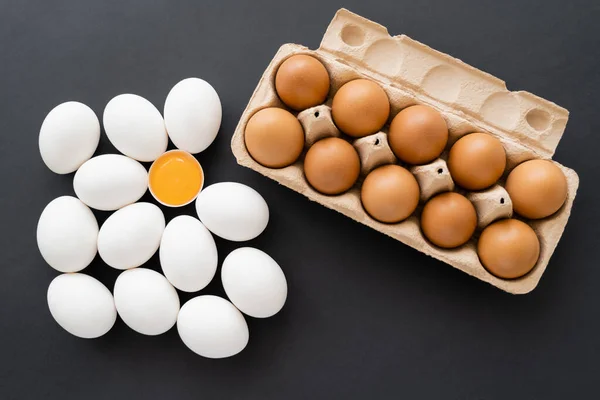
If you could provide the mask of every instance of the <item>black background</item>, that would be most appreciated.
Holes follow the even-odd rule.
[[[1,259],[0,272],[0,399],[213,398],[379,398],[534,399],[597,398],[600,352],[599,172],[600,8],[597,1],[544,1],[534,2],[489,0],[455,1],[248,1],[108,1],[2,1],[0,8],[0,132],[2,136],[0,160]],[[229,141],[239,118],[261,75],[280,45],[290,42],[316,48],[335,10],[343,6],[388,27],[391,34],[403,33],[505,80],[511,90],[528,90],[571,110],[570,120],[554,159],[580,173],[581,185],[567,229],[537,289],[526,296],[511,296],[325,208],[235,163]],[[55,175],[42,164],[37,143],[40,124],[51,107],[68,100],[84,101],[100,116],[106,103],[115,95],[130,92],[146,97],[161,110],[167,93],[182,78],[198,76],[215,86],[223,105],[223,121],[217,141],[198,157],[206,170],[208,184],[231,179],[255,187],[270,204],[271,220],[266,232],[248,244],[265,250],[279,262],[288,278],[289,296],[283,311],[271,319],[249,319],[250,343],[240,355],[220,361],[197,357],[181,343],[175,329],[157,338],[136,334],[118,320],[112,331],[98,340],[81,340],[66,333],[52,320],[46,304],[46,287],[58,273],[46,265],[37,250],[35,235],[37,219],[46,204],[59,195],[73,194],[72,177]],[[97,259],[85,270],[111,288],[118,273]],[[238,245],[217,239],[221,259]],[[217,277],[203,293],[224,294]],[[98,152],[115,152],[103,135]],[[101,223],[109,214],[96,213]],[[159,269],[156,256],[149,265]],[[166,209],[167,220],[177,214]],[[182,210],[193,215],[193,205]]]

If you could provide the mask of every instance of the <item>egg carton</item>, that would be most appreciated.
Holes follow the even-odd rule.
[[[549,101],[524,91],[510,92],[503,81],[444,53],[439,52],[404,35],[391,37],[386,28],[345,9],[340,9],[329,25],[318,50],[311,50],[301,45],[286,44],[281,47],[265,71],[242,115],[231,142],[232,150],[239,164],[248,167],[317,202],[509,293],[518,294],[528,293],[536,287],[561,237],[569,217],[579,182],[576,172],[555,162],[565,175],[568,183],[567,200],[560,210],[546,219],[526,221],[534,230],[540,239],[540,257],[535,267],[525,276],[512,280],[501,279],[491,274],[482,266],[476,251],[477,238],[482,228],[495,220],[512,216],[512,202],[503,187],[506,176],[514,167],[524,161],[537,158],[551,159],[565,129],[569,114],[567,110]],[[390,121],[402,109],[415,104],[428,105],[441,113],[449,128],[448,146],[439,159],[429,164],[410,168],[420,184],[422,203],[438,192],[451,190],[462,191],[454,185],[446,165],[447,152],[453,143],[465,134],[476,132],[486,132],[498,138],[504,146],[507,156],[506,172],[498,184],[484,191],[471,193],[461,191],[474,203],[478,216],[478,231],[468,243],[456,249],[443,249],[433,245],[424,238],[419,226],[420,206],[414,214],[405,221],[394,224],[380,223],[369,216],[362,207],[360,197],[360,180],[352,189],[338,196],[328,196],[315,191],[307,182],[303,173],[303,156],[293,165],[280,169],[266,168],[252,159],[244,145],[244,131],[249,118],[259,110],[268,107],[286,108],[276,94],[274,83],[276,71],[283,61],[294,54],[307,54],[320,60],[329,72],[331,84],[328,100],[325,104],[301,112],[298,117],[305,130],[307,147],[319,139],[330,136],[343,136],[332,122],[330,107],[333,96],[342,85],[357,78],[365,78],[376,82],[387,92],[391,105]],[[362,177],[377,166],[388,163],[398,163],[387,142],[387,124],[381,132],[352,141],[361,158]]]

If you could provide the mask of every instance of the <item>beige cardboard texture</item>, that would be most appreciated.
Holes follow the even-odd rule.
[[[566,176],[568,184],[568,197],[562,208],[550,217],[536,221],[525,221],[536,231],[542,248],[539,259],[532,272],[516,280],[504,280],[491,275],[481,264],[475,250],[479,231],[492,221],[512,214],[512,205],[507,194],[502,204],[500,200],[506,193],[502,186],[505,177],[518,163],[535,158],[551,158],[566,126],[569,111],[551,102],[526,92],[509,92],[504,82],[457,59],[434,50],[403,35],[390,37],[386,28],[341,8],[336,14],[326,32],[319,49],[314,51],[300,45],[286,44],[281,47],[262,76],[240,120],[232,139],[232,150],[239,164],[250,168],[315,201],[507,292],[515,294],[527,293],[536,287],[563,232],[569,217],[579,182],[577,174],[572,170],[556,163]],[[274,79],[278,66],[293,54],[307,54],[319,59],[328,70],[331,81],[330,94],[325,104],[302,112],[298,115],[307,135],[307,147],[324,136],[341,136],[332,123],[329,107],[333,96],[344,83],[357,78],[366,78],[377,82],[387,92],[392,108],[389,122],[402,109],[413,104],[425,104],[439,111],[449,126],[449,143],[441,158],[428,165],[411,168],[422,189],[422,201],[439,191],[456,190],[446,167],[447,149],[461,136],[474,132],[487,132],[498,138],[504,145],[507,155],[507,166],[505,175],[498,185],[484,192],[468,193],[461,191],[473,201],[479,213],[479,230],[467,244],[452,250],[441,249],[429,243],[422,235],[419,225],[420,208],[405,221],[395,224],[385,224],[372,219],[363,209],[360,199],[360,181],[346,193],[331,197],[317,192],[305,181],[302,158],[292,165],[281,169],[266,168],[254,161],[247,151],[244,142],[244,132],[248,119],[259,110],[268,107],[285,107],[275,92]],[[388,125],[379,133],[353,142],[361,157],[363,173],[381,164],[398,162],[389,150],[385,136]]]

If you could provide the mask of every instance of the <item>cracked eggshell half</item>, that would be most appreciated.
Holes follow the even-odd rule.
[[[177,148],[194,154],[204,151],[215,139],[220,127],[222,115],[222,109],[219,97],[214,88],[207,82],[198,78],[189,78],[181,81],[172,88],[166,99],[164,107],[164,119],[168,134],[171,140]]]
[[[269,209],[263,197],[256,191],[248,186],[234,182],[221,182],[209,186],[202,190],[196,200],[196,211],[201,222],[214,234],[222,238],[233,241],[245,241],[253,239],[263,232],[267,225],[269,218]]]

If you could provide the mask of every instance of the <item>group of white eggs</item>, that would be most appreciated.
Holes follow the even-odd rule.
[[[206,149],[216,137],[221,122],[221,103],[215,90],[205,81],[195,78],[180,81],[167,95],[163,116],[147,99],[131,94],[120,95],[111,100],[105,108],[103,122],[108,138],[123,155],[102,155],[91,158],[99,143],[100,125],[94,112],[82,103],[68,102],[55,107],[45,119],[40,131],[39,145],[43,160],[52,171],[62,174],[77,171],[74,178],[75,197],[63,196],[52,200],[41,213],[37,228],[37,243],[42,256],[51,267],[63,273],[51,281],[47,296],[50,312],[59,325],[73,335],[84,338],[96,338],[108,332],[116,322],[117,313],[131,329],[146,335],[160,335],[175,325],[184,344],[197,354],[211,358],[222,358],[236,354],[245,348],[249,337],[248,327],[242,313],[258,318],[271,317],[283,307],[287,296],[287,283],[283,271],[269,255],[257,249],[246,247],[235,249],[223,261],[221,272],[223,287],[230,301],[217,296],[203,295],[193,298],[181,306],[176,289],[186,292],[198,292],[210,283],[217,271],[218,253],[212,234],[236,242],[253,239],[265,229],[269,219],[269,209],[263,197],[250,187],[235,182],[224,182],[211,185],[200,192],[195,203],[198,219],[185,215],[176,217],[166,224],[162,210],[153,203],[136,202],[148,189],[148,173],[140,161],[152,161],[166,151],[169,137],[178,148],[195,154]],[[79,272],[90,264],[98,253],[106,264],[123,272],[117,278],[113,292],[93,277]],[[163,274],[141,266],[158,251]],[[107,211],[114,211],[100,228],[90,208]]]

